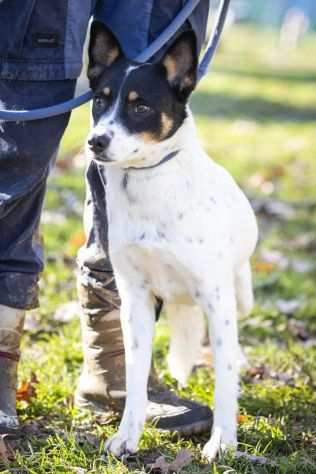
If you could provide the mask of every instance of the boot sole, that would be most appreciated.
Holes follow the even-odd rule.
[[[6,426],[1,426],[0,424],[0,435],[18,435],[21,433],[21,429],[20,426],[13,428],[12,426],[11,428]]]
[[[189,425],[187,425],[169,428],[160,428],[159,425],[159,420],[158,422],[158,426],[154,426],[160,431],[168,432],[172,433],[176,433],[182,436],[188,436],[200,434],[205,432],[210,431],[210,430],[212,426],[212,422],[210,421],[205,421],[195,422]]]
[[[159,420],[152,420],[149,418],[146,422],[152,423],[158,431],[163,431],[172,433],[176,433],[183,436],[190,436],[196,434],[200,434],[210,430],[212,426],[212,419],[194,422],[193,423],[181,426],[176,426],[167,428],[159,427]],[[81,409],[86,409],[96,414],[104,414],[108,412],[114,412],[121,415],[123,410],[115,410],[109,407],[107,408],[94,402],[88,401],[81,399],[76,398],[75,403],[76,408]]]

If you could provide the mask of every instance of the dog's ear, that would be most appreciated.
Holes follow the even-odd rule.
[[[193,31],[186,31],[179,36],[166,52],[162,59],[162,63],[166,70],[168,80],[170,84],[177,92],[180,98],[186,100],[195,87],[197,79],[197,68],[198,60],[196,38]]]
[[[98,21],[94,21],[92,24],[90,33],[89,54],[89,61],[87,73],[91,86],[91,83],[95,82],[106,67],[110,67],[122,54],[122,51],[118,42],[111,31],[102,23]]]

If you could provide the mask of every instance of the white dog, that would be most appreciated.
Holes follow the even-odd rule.
[[[141,65],[133,64],[125,58],[114,36],[99,23],[95,22],[92,27],[89,70],[90,83],[96,94],[93,107],[94,127],[88,140],[89,149],[106,181],[107,207],[109,226],[109,250],[122,303],[121,318],[126,356],[126,374],[127,392],[126,405],[118,433],[106,443],[106,449],[117,456],[136,451],[144,426],[147,400],[147,382],[150,368],[155,319],[155,297],[162,298],[172,329],[169,360],[170,371],[181,383],[185,382],[196,359],[203,332],[203,313],[207,316],[214,355],[216,377],[214,423],[211,437],[202,453],[212,461],[221,449],[236,446],[236,419],[238,407],[238,367],[239,351],[237,325],[237,312],[244,314],[250,312],[253,302],[251,275],[249,260],[257,241],[257,227],[254,214],[245,196],[228,173],[205,154],[198,141],[193,120],[187,105],[188,98],[195,86],[197,61],[194,33],[187,32],[178,37],[158,63]]]

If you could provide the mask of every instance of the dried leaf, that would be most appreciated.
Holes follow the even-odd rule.
[[[290,321],[288,328],[297,338],[304,342],[308,340],[314,334],[310,334],[308,330],[306,328],[304,321]]]
[[[30,380],[27,381],[23,380],[19,386],[16,394],[17,400],[22,401],[29,403],[31,399],[36,397],[36,389],[35,385],[39,383],[39,382],[35,374],[32,371]]]
[[[181,469],[190,464],[191,464],[192,460],[192,454],[190,450],[186,449],[181,449],[183,450],[180,450],[176,457],[174,461],[170,464],[169,469],[170,472],[180,472]]]
[[[279,251],[277,250],[271,250],[263,249],[260,253],[260,261],[273,264],[276,267],[280,269],[287,269],[290,263],[288,258]]]
[[[0,435],[0,460],[6,461],[11,460],[15,457],[14,456],[13,452],[8,443],[6,443],[5,439],[6,435]]]
[[[265,261],[260,261],[255,263],[254,267],[256,271],[261,272],[269,273],[276,269],[276,265],[274,263]]]
[[[248,415],[245,415],[241,414],[237,416],[237,420],[238,424],[244,424],[248,422],[249,422],[250,418]]]
[[[164,456],[159,456],[161,457],[158,457],[154,464],[149,464],[149,466],[153,472],[154,471],[158,470],[162,473],[160,474],[168,474],[169,472],[169,467],[170,465],[166,460]]]
[[[100,443],[100,438],[97,436],[93,434],[86,432],[77,432],[76,435],[76,439],[77,443],[83,445],[87,444],[90,445],[94,447],[98,447]]]
[[[85,243],[86,239],[85,235],[83,231],[78,231],[80,232],[77,232],[71,236],[70,241],[71,246],[75,248],[75,249],[79,249]]]
[[[161,474],[177,473],[180,472],[184,467],[189,465],[192,461],[192,454],[190,450],[186,449],[181,449],[177,455],[174,461],[170,463],[167,462],[164,456],[161,456],[157,458],[154,464],[149,464],[148,467],[150,467],[152,471],[157,471],[158,469]]]
[[[262,365],[255,367],[251,367],[247,369],[246,374],[249,377],[262,380],[264,377],[266,373],[266,369],[264,365]]]

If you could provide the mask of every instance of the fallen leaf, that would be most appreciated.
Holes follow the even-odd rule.
[[[250,418],[248,415],[245,415],[241,414],[237,416],[237,423],[240,424],[244,424],[248,422],[249,422]]]
[[[304,321],[290,321],[289,324],[288,328],[291,332],[293,334],[300,340],[305,342],[306,341],[314,334],[310,334],[309,332],[306,328]]]
[[[280,269],[286,269],[289,265],[289,259],[280,252],[281,251],[275,250],[271,250],[263,249],[260,253],[259,257],[259,261],[272,264],[276,267]]]
[[[249,377],[262,380],[264,376],[266,373],[266,369],[264,365],[259,365],[261,366],[252,367],[248,368],[246,372],[246,375]]]
[[[76,249],[78,249],[85,244],[86,240],[86,237],[84,232],[83,231],[79,231],[71,236],[70,241],[69,241],[72,247],[73,247]]]
[[[100,443],[100,438],[97,436],[93,434],[86,432],[77,432],[76,435],[76,439],[77,443],[83,445],[87,444],[90,445],[94,447],[98,447]]]
[[[6,435],[0,435],[0,460],[7,461],[11,460],[15,457],[14,456],[13,452],[8,443],[6,443],[5,439]]]
[[[275,263],[264,261],[259,261],[254,264],[254,269],[259,272],[262,272],[269,273],[276,269],[276,267]]]
[[[31,399],[36,397],[36,389],[35,385],[39,383],[39,382],[35,374],[32,371],[30,380],[27,381],[23,380],[19,386],[17,390],[16,396],[17,400],[22,401],[29,403]]]
[[[170,472],[180,472],[181,469],[190,464],[191,464],[192,460],[192,454],[190,450],[186,449],[181,449],[183,450],[180,450],[176,457],[174,461],[170,464],[169,469]]]
[[[163,455],[157,458],[154,464],[149,464],[148,467],[150,467],[152,472],[158,471],[162,474],[177,473],[182,471],[180,470],[189,465],[192,461],[192,454],[190,450],[186,449],[181,449],[172,463],[168,463]]]
[[[169,472],[169,468],[170,464],[168,463],[167,462],[164,456],[159,456],[161,457],[158,457],[154,464],[149,464],[149,466],[151,469],[151,471],[155,471],[159,470],[161,473],[162,474],[168,474]]]

